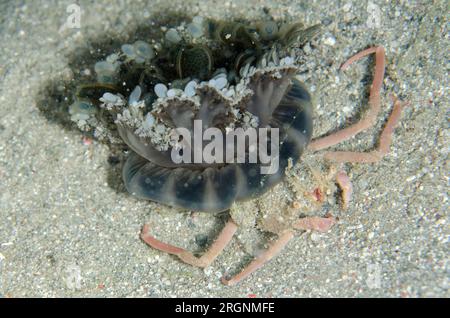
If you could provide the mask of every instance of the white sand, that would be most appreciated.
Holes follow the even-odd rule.
[[[371,63],[361,61],[344,74],[338,71],[339,65],[354,53],[372,45],[384,45],[387,53],[387,70],[384,95],[393,92],[411,102],[395,135],[391,154],[378,164],[346,166],[354,182],[355,196],[349,210],[344,212],[333,206],[327,208],[340,216],[340,222],[327,234],[305,234],[297,236],[279,257],[236,287],[224,287],[218,279],[226,271],[237,272],[251,257],[246,246],[250,237],[242,232],[209,269],[199,270],[149,248],[137,236],[144,223],[153,221],[161,238],[196,251],[202,250],[197,243],[214,238],[222,222],[214,216],[201,215],[194,219],[159,204],[138,200],[123,191],[118,165],[113,167],[106,161],[112,151],[96,141],[90,146],[83,145],[81,133],[74,129],[63,129],[60,116],[50,120],[38,109],[68,103],[54,99],[65,95],[63,86],[87,67],[93,68],[92,58],[83,59],[86,49],[97,48],[100,40],[126,41],[131,31],[143,24],[151,28],[151,19],[167,11],[168,1],[100,1],[81,1],[81,30],[61,28],[67,18],[66,7],[73,1],[55,1],[41,0],[17,6],[14,1],[0,5],[0,296],[120,296],[226,296],[245,297],[250,294],[277,297],[336,296],[407,296],[449,296],[448,157],[449,149],[448,110],[448,22],[446,2],[401,1],[399,6],[381,1],[304,1],[304,5],[297,1],[170,1],[172,10],[218,18],[241,16],[251,19],[265,18],[264,6],[274,18],[294,17],[308,25],[320,22],[325,23],[325,32],[308,57],[307,72],[301,76],[316,98],[316,136],[341,127],[360,114],[371,78]],[[386,97],[382,114],[376,128],[342,145],[339,149],[371,149],[391,107]]]

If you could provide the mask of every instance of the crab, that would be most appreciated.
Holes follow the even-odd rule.
[[[277,239],[273,241],[267,249],[256,257],[238,273],[233,276],[224,275],[221,280],[223,284],[230,286],[238,283],[253,273],[277,255],[299,231],[309,230],[323,232],[327,232],[338,222],[337,218],[330,214],[323,216],[309,216],[298,218],[299,211],[306,206],[294,200],[282,213],[282,218],[277,208],[275,214],[266,214],[259,222],[259,226],[262,230],[277,234]],[[312,140],[308,147],[309,152],[319,152],[351,138],[374,125],[381,107],[381,91],[385,69],[385,51],[383,47],[377,46],[363,50],[352,57],[341,66],[342,71],[346,70],[351,64],[371,54],[375,54],[375,71],[369,97],[369,109],[363,118],[353,125],[323,137]],[[158,250],[175,256],[185,263],[202,268],[209,266],[228,245],[237,231],[242,220],[239,220],[240,212],[255,200],[233,205],[229,211],[230,217],[216,239],[203,254],[199,257],[184,249],[161,241],[152,235],[150,225],[145,225],[142,230],[141,235],[142,240],[151,247]],[[327,161],[337,163],[376,163],[389,153],[394,130],[400,119],[402,110],[408,104],[392,96],[393,108],[380,135],[378,146],[370,152],[335,151],[326,151],[319,154]],[[306,192],[308,200],[314,203],[312,210],[319,209],[324,200],[324,187],[332,187],[335,181],[341,191],[341,205],[343,210],[347,209],[350,203],[352,194],[352,184],[349,177],[344,171],[332,166],[328,174],[324,177],[310,169],[315,178],[320,185],[311,192]],[[292,171],[292,165],[288,165],[286,172]]]

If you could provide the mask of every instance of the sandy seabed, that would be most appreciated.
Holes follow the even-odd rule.
[[[417,297],[450,296],[448,202],[449,140],[448,117],[449,110],[448,87],[449,57],[448,2],[442,1],[169,1],[79,1],[82,10],[80,29],[64,28],[68,15],[67,8],[73,1],[1,1],[0,13],[0,297],[70,297],[74,296],[199,297],[215,296],[232,297],[307,297],[314,296]],[[198,15],[220,19],[243,17],[250,20],[291,17],[309,25],[322,22],[324,31],[306,55],[306,71],[299,76],[313,93],[315,101],[315,137],[337,129],[359,117],[365,108],[373,63],[367,58],[344,73],[338,67],[354,53],[373,45],[382,45],[386,48],[387,63],[382,114],[376,127],[337,147],[362,151],[372,148],[392,106],[387,96],[392,93],[410,102],[395,133],[391,153],[378,164],[344,166],[354,183],[354,197],[348,211],[340,211],[338,205],[323,207],[339,217],[339,223],[326,234],[300,233],[275,260],[235,287],[224,287],[219,280],[224,272],[236,272],[252,258],[253,237],[243,227],[229,246],[209,268],[202,270],[183,264],[173,257],[151,249],[138,238],[143,223],[152,222],[160,238],[194,251],[201,251],[216,235],[223,223],[221,218],[204,214],[195,216],[155,203],[136,199],[124,191],[120,176],[121,154],[113,153],[105,144],[83,142],[83,135],[67,121],[66,108],[71,98],[68,94],[74,82],[93,70],[93,60],[105,53],[96,51],[100,44],[127,43],[137,30],[149,30],[169,15],[178,12],[189,17]],[[280,198],[281,185],[266,195]]]

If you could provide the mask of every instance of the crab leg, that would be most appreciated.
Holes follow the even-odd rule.
[[[294,232],[290,230],[287,230],[279,236],[279,238],[263,253],[257,257],[238,274],[228,280],[224,275],[221,280],[223,284],[229,286],[237,284],[239,282],[254,272],[265,264],[278,254],[294,236]]]
[[[290,230],[287,230],[282,233],[276,241],[272,243],[266,251],[257,257],[238,274],[233,277],[228,279],[224,276],[221,280],[223,284],[230,286],[236,284],[260,268],[278,254],[294,236],[294,231]],[[307,230],[316,230],[322,232],[328,231],[336,222],[335,218],[330,216],[325,218],[317,217],[306,217],[301,219],[292,226],[296,229]]]
[[[402,109],[407,103],[402,102],[395,98],[394,99],[394,105],[393,110],[387,121],[386,125],[381,134],[378,147],[374,150],[366,153],[360,152],[337,151],[335,152],[327,152],[324,154],[324,158],[330,160],[338,162],[366,163],[372,163],[377,162],[384,156],[389,153],[392,140],[392,135],[395,128],[400,118]]]
[[[193,266],[200,267],[206,267],[212,263],[215,259],[223,250],[231,240],[237,229],[237,225],[230,219],[225,226],[217,238],[206,252],[200,257],[196,257],[190,252],[178,247],[160,241],[153,237],[149,232],[149,225],[144,225],[141,235],[142,240],[150,246],[161,251],[177,256],[184,262]]]
[[[317,151],[329,147],[351,138],[357,134],[369,128],[374,125],[377,116],[380,110],[380,92],[383,81],[385,69],[385,53],[384,48],[380,46],[381,47],[375,47],[369,48],[358,53],[351,58],[341,66],[341,70],[345,70],[350,64],[372,53],[375,53],[376,62],[375,65],[375,72],[374,77],[370,91],[369,100],[369,109],[365,116],[358,122],[353,125],[325,137],[318,138],[312,141],[309,146],[310,150]]]

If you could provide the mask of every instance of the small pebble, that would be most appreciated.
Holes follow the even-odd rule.
[[[329,46],[334,46],[336,43],[336,38],[334,36],[330,35],[324,39],[324,44],[325,44]]]

